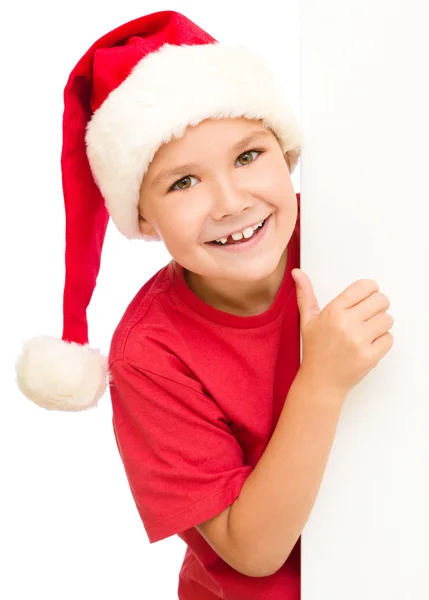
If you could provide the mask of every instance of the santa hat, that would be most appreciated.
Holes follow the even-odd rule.
[[[275,133],[284,154],[288,155],[291,172],[296,167],[300,154],[300,133],[298,125],[279,88],[273,73],[256,54],[243,46],[224,46],[179,12],[163,11],[141,17],[116,28],[93,44],[72,70],[64,91],[63,140],[61,163],[66,219],[65,280],[63,302],[63,339],[41,335],[26,341],[16,364],[18,388],[34,403],[49,410],[76,411],[94,407],[103,395],[109,382],[108,359],[98,350],[89,347],[86,311],[95,288],[109,215],[120,232],[129,239],[141,238],[138,215],[139,194],[142,180],[158,148],[173,138],[181,138],[188,126],[194,126],[206,119],[244,117],[261,120]]]

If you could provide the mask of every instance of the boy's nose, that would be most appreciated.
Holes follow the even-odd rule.
[[[239,188],[231,183],[225,180],[214,186],[211,191],[212,195],[212,216],[216,221],[230,217],[235,217],[239,215],[244,211],[253,205],[253,200],[249,192]]]

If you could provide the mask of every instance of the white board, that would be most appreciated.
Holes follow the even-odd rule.
[[[321,308],[359,277],[375,279],[392,303],[388,311],[394,318],[394,346],[385,358],[347,397],[319,494],[302,536],[302,600],[418,600],[429,598],[428,565],[429,507],[429,388],[427,360],[429,335],[427,258],[429,254],[429,169],[428,8],[423,2],[382,0],[353,3],[336,0],[302,0],[301,115],[305,141],[301,164],[302,220],[301,268],[310,276]]]

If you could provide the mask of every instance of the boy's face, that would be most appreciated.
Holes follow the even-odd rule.
[[[260,121],[238,118],[234,119],[205,120],[194,127],[188,127],[181,139],[174,139],[159,148],[142,182],[139,206],[141,231],[145,239],[162,240],[171,256],[187,270],[206,279],[250,282],[260,280],[270,275],[277,266],[293,232],[297,216],[297,201],[290,177],[288,164],[273,133],[265,128]],[[264,235],[256,245],[241,251],[229,251],[220,246],[208,243],[266,219],[270,215],[270,220],[264,226]],[[174,169],[185,163],[193,163],[171,174],[158,178],[162,171]],[[265,133],[260,137],[240,145],[241,141],[254,132]]]

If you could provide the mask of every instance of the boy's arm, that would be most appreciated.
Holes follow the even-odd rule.
[[[273,574],[284,564],[302,532],[316,499],[327,463],[345,396],[310,379],[300,370],[291,386],[276,427],[264,452],[253,471],[244,484],[239,496],[231,506],[218,516],[198,526],[199,531],[222,558],[239,571],[250,576],[259,577]]]

